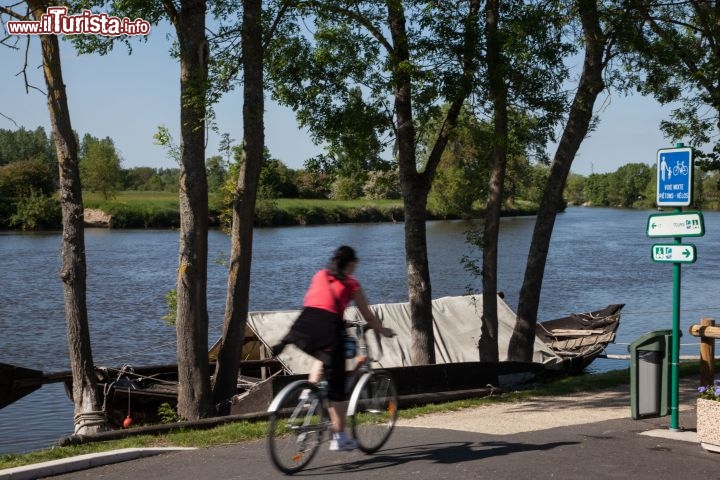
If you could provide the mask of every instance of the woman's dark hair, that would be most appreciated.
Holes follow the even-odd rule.
[[[329,262],[327,268],[334,277],[342,280],[345,276],[343,271],[349,263],[358,260],[354,248],[344,245],[337,248]]]

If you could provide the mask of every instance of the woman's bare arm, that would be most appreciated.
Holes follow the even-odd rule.
[[[353,299],[361,314],[370,327],[386,337],[391,337],[395,335],[395,333],[392,329],[384,327],[371,311],[365,296],[361,288],[353,293]]]

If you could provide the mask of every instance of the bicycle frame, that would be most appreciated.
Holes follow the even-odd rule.
[[[276,467],[286,473],[294,473],[304,468],[314,455],[326,435],[332,428],[328,410],[330,403],[328,396],[327,380],[323,378],[317,385],[306,379],[297,380],[284,387],[273,399],[269,406],[268,444],[271,458]],[[358,339],[358,363],[352,375],[359,380],[354,381],[347,412],[358,448],[366,453],[373,453],[383,446],[392,431],[397,414],[397,394],[391,377],[385,372],[373,370],[371,364],[377,360],[370,358],[365,336],[365,323],[348,322],[349,326],[355,326]],[[278,423],[283,417],[288,423]],[[283,437],[291,437],[290,441],[283,440]]]

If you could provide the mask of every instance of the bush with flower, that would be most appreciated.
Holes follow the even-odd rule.
[[[702,386],[698,387],[699,398],[711,400],[718,401],[720,402],[720,380],[715,380],[712,385]]]

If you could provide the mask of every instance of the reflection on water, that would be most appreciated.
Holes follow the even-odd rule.
[[[645,332],[671,326],[672,288],[672,266],[651,263],[650,246],[654,241],[646,238],[647,211],[571,208],[557,219],[543,286],[539,316],[542,320],[599,308],[611,303],[626,303],[616,345],[611,346],[608,353],[627,353],[627,344]],[[116,366],[126,363],[141,365],[175,362],[175,333],[160,320],[166,313],[165,295],[174,285],[178,254],[178,233],[170,231],[126,231],[87,229],[88,305],[95,363]],[[324,265],[333,249],[342,243],[355,246],[361,259],[357,274],[371,303],[401,302],[407,299],[403,224],[374,224],[257,229],[255,234],[250,306],[252,310],[297,309],[312,272]],[[46,371],[68,370],[62,286],[58,279],[60,234],[0,233],[0,361]],[[72,406],[61,385],[49,385],[0,412],[0,453],[25,451],[46,446],[72,430]],[[705,213],[706,236],[685,241],[697,244],[698,262],[682,269],[682,332],[703,316],[714,316],[719,307],[716,278],[720,262],[719,250],[720,213]],[[428,245],[433,297],[463,294],[468,287],[480,289],[480,280],[471,277],[459,263],[462,255],[481,256],[465,243],[465,232],[477,224],[463,221],[428,222]],[[502,219],[498,285],[510,306],[516,308],[535,218],[521,217]],[[215,261],[229,254],[229,238],[216,230],[210,234],[208,288],[211,342],[220,335],[226,288],[226,267]],[[623,361],[597,360],[591,368],[601,370],[626,367]],[[697,354],[695,345],[684,345],[682,354]],[[685,334],[682,344],[697,344],[696,339]]]

